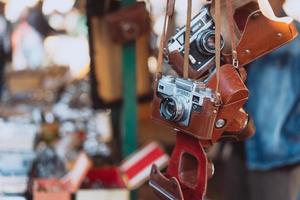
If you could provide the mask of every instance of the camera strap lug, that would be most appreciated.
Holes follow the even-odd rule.
[[[228,23],[230,32],[231,40],[232,58],[232,64],[237,70],[239,66],[239,63],[237,53],[237,43],[236,38],[234,21],[232,0],[226,0],[227,16],[229,24]]]
[[[216,108],[217,107],[220,107],[222,105],[222,101],[220,92],[216,92],[216,99],[217,99],[215,103]]]
[[[238,69],[239,67],[239,62],[237,56],[237,51],[233,49],[232,52],[232,64],[234,68]]]
[[[237,69],[239,68],[239,61],[237,59],[233,59],[233,67]]]

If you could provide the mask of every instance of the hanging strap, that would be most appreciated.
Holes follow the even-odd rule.
[[[222,0],[215,0],[215,49],[216,53],[215,57],[216,71],[216,92],[219,97],[220,95],[219,91],[220,77],[221,57],[221,3],[220,1]]]
[[[235,28],[234,24],[233,7],[232,0],[226,0],[227,19],[228,20],[229,30],[231,38],[231,42],[232,56],[233,61],[232,63],[235,68],[238,68],[239,64],[237,54],[236,47],[237,49],[237,40],[236,35],[234,30]]]
[[[189,75],[189,70],[188,72],[189,66],[189,59],[190,45],[191,27],[192,8],[192,0],[186,0],[188,1],[187,5],[187,9],[186,26],[185,43],[184,60],[183,72],[183,76],[186,80],[187,79]]]
[[[156,72],[158,76],[160,76],[162,72],[163,60],[164,48],[165,48],[168,32],[174,13],[175,0],[169,0],[167,1],[167,5],[166,14],[164,19],[163,30],[161,36],[160,44],[159,48],[158,61],[157,68]]]

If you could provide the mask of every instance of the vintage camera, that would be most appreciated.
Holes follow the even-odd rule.
[[[205,71],[212,66],[215,56],[215,28],[213,19],[210,14],[209,7],[207,6],[201,10],[199,14],[194,17],[191,22],[191,27],[190,50],[189,56],[190,66],[190,73],[200,73],[203,71]],[[184,26],[169,40],[167,49],[171,55],[175,52],[180,53],[183,58],[186,29],[186,26]],[[182,63],[174,61],[170,55],[168,58],[171,64],[175,70],[181,75],[182,71],[181,72]],[[224,42],[222,38],[221,48],[225,47],[224,46]]]
[[[187,80],[180,78],[176,78],[172,76],[163,76],[158,79],[152,107],[152,118],[156,121],[169,126],[193,136],[200,140],[212,141],[212,143],[216,142],[222,138],[225,131],[227,131],[234,134],[226,135],[226,138],[238,138],[239,132],[245,129],[249,121],[247,113],[240,111],[249,97],[249,92],[238,72],[232,65],[227,64],[222,66],[220,70],[220,76],[219,83],[221,87],[219,89],[220,97],[216,96],[215,92],[217,81],[216,73],[206,83],[195,81]],[[251,136],[252,132],[248,135]],[[223,103],[220,105],[220,101]]]
[[[212,132],[214,121],[216,117],[218,108],[218,99],[214,91],[206,87],[204,83],[175,77],[173,76],[163,76],[158,80],[157,85],[156,94],[153,103],[153,111],[152,115],[154,119],[159,121],[165,124],[183,131],[189,133],[198,135],[201,139],[210,139]]]

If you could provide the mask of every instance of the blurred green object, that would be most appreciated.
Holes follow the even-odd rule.
[[[135,42],[129,42],[124,45],[123,50],[123,69],[123,93],[124,97],[122,114],[122,130],[123,142],[122,147],[123,157],[127,156],[135,151],[137,146],[137,110],[136,87],[136,57]],[[136,2],[135,0],[122,0],[122,6],[125,7],[130,5]],[[133,200],[137,199],[137,191],[132,191],[131,194],[131,199]]]
[[[136,88],[136,59],[135,42],[130,42],[125,44],[124,43],[123,52],[123,93],[124,97],[122,114],[122,118],[123,144],[122,148],[123,156],[127,156],[135,151],[137,144],[137,111]],[[135,0],[122,0],[122,6],[124,7],[128,6],[136,2]]]

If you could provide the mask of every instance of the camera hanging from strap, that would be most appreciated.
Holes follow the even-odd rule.
[[[156,75],[158,79],[162,76],[162,72],[164,55],[164,50],[166,46],[167,37],[170,30],[170,25],[172,21],[174,14],[175,0],[167,0],[167,9],[166,14],[164,20],[159,49],[158,60]],[[216,54],[216,66],[217,80],[216,93],[220,100],[220,92],[219,88],[220,78],[221,56],[221,4],[220,0],[215,0],[216,18],[215,22],[216,28],[215,44]],[[191,29],[192,7],[192,0],[187,0],[187,10],[186,23],[185,42],[184,59],[183,74],[183,78],[188,79],[189,75],[189,55],[190,47]]]
[[[167,10],[164,21],[163,28],[163,29],[160,42],[158,58],[157,75],[159,77],[162,75],[163,59],[164,50],[166,45],[167,37],[169,30],[169,29],[174,13],[175,0],[168,0],[167,5]],[[184,69],[183,77],[186,79],[188,78],[189,56],[190,46],[189,41],[190,43],[191,29],[191,25],[192,5],[192,0],[186,0],[188,1],[187,8],[186,29],[185,42],[184,65],[183,67]]]

